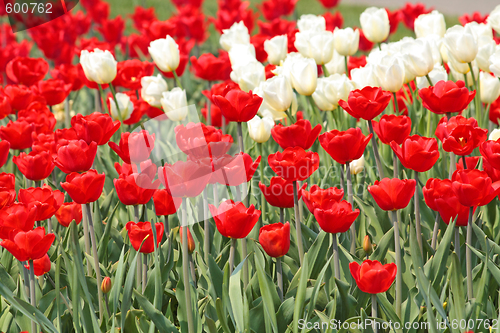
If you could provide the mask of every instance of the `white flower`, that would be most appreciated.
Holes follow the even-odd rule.
[[[148,50],[155,63],[160,70],[164,72],[171,72],[177,69],[179,65],[180,59],[179,48],[176,42],[171,36],[167,35],[166,38],[158,39],[151,42]]]
[[[350,92],[354,89],[354,85],[350,81],[345,74],[335,74],[325,78],[319,78],[318,81],[317,87],[315,91],[312,96],[316,104],[321,110],[326,111],[331,111],[335,109],[338,105],[339,100],[347,100]]]
[[[333,52],[333,56],[330,62],[326,63],[325,66],[327,70],[329,75],[336,74],[334,73],[341,74],[346,74],[345,58],[346,57],[342,56],[334,50]]]
[[[233,24],[229,29],[224,29],[222,34],[220,38],[220,44],[223,49],[227,51],[231,49],[233,45],[238,44],[250,44],[250,36],[247,28],[242,21]]]
[[[334,46],[333,45],[333,33],[329,31],[315,31],[308,30],[308,31],[295,33],[296,39],[294,44],[297,49],[304,57],[313,58],[318,65],[322,65],[329,62],[333,55]]]
[[[256,62],[255,47],[251,44],[235,44],[228,53],[231,64],[232,69],[234,70],[239,67],[247,65],[252,62]]]
[[[465,27],[457,25],[456,26],[449,28],[446,33],[443,41],[451,55],[455,58],[454,59],[461,63],[468,63],[472,62],[475,58],[477,54],[478,50],[478,45],[474,34],[470,25]]]
[[[490,104],[497,100],[500,95],[500,80],[496,77],[484,72],[480,72],[480,80],[481,102],[486,104]]]
[[[176,87],[170,91],[162,93],[161,104],[167,117],[173,121],[181,121],[185,119],[188,113],[186,93],[182,88]]]
[[[365,162],[364,154],[359,159],[351,161],[349,165],[350,167],[350,172],[353,176],[354,175],[358,174],[363,171]]]
[[[388,15],[384,8],[369,7],[361,14],[360,19],[361,26],[364,34],[366,38],[370,41],[374,43],[379,43],[387,39],[388,35],[389,37],[390,25]]]
[[[493,40],[489,42],[491,43],[487,43],[483,45],[478,48],[478,53],[475,60],[477,65],[481,70],[486,72],[490,72],[490,58],[495,52],[496,48],[496,44]]]
[[[448,77],[446,70],[443,66],[439,65],[435,65],[433,69],[428,75],[431,80],[433,86],[438,82],[442,80],[447,81]],[[429,85],[428,79],[425,77],[418,77],[417,79],[416,77],[417,83],[417,85],[418,89],[422,89],[428,87]]]
[[[424,39],[417,39],[406,45],[403,49],[402,57],[405,65],[405,72],[406,78],[405,82],[407,83],[412,80],[416,77],[421,77],[426,75],[433,70],[434,66],[434,61],[429,43]],[[411,78],[409,74],[409,73],[412,73]]]
[[[254,61],[244,66],[240,66],[236,68],[234,68],[230,75],[231,79],[235,82],[239,84],[240,88],[244,91],[248,92],[258,87],[261,82],[265,81],[265,69],[263,65],[258,61]]]
[[[262,91],[263,97],[266,102],[270,107],[279,112],[283,112],[289,109],[294,95],[293,90],[291,84],[287,78],[283,75],[279,75],[271,78],[260,84]]]
[[[488,139],[494,141],[498,141],[496,140],[500,139],[500,129],[494,129],[490,134]]]
[[[125,120],[129,119],[134,109],[134,105],[131,101],[129,96],[125,94],[121,93],[116,93],[116,100],[118,104],[119,112],[118,112],[115,101],[111,97],[109,98],[110,108],[111,117],[115,120],[125,121]]]
[[[269,116],[261,118],[257,115],[253,118],[247,122],[248,127],[249,135],[251,139],[258,143],[262,143],[267,142],[271,135],[271,130],[275,124],[273,119]]]
[[[494,29],[497,34],[500,34],[500,5],[497,5],[494,9],[489,15],[487,19],[487,22],[490,27]]]
[[[308,15],[302,15],[298,21],[297,20],[297,25],[298,29],[300,32],[311,31],[321,32],[326,30],[326,22],[324,17],[322,16],[318,16],[310,14],[306,14]]]
[[[493,33],[491,27],[486,24],[482,23],[480,24],[474,21],[472,22],[466,23],[465,28],[469,28],[472,32],[479,47],[483,46],[483,45],[493,41]]]
[[[497,46],[495,51],[496,52],[492,54],[489,59],[490,64],[489,68],[490,72],[494,73],[497,77],[500,77],[500,46]]]
[[[94,51],[90,52],[86,50],[82,50],[80,57],[80,61],[85,75],[88,80],[100,84],[107,84],[111,82],[115,79],[117,72],[117,63],[112,54],[107,50],[103,51],[95,47]]]
[[[383,57],[376,67],[376,71],[380,85],[381,85],[382,89],[392,92],[396,92],[402,88],[405,80],[405,67],[403,62],[399,56],[386,55],[388,56]]]
[[[264,42],[264,48],[268,56],[268,62],[275,65],[279,65],[281,61],[285,59],[288,49],[288,40],[287,35],[279,35],[281,36],[276,36],[271,39]]]
[[[340,55],[345,56],[351,56],[355,54],[358,50],[359,44],[359,29],[353,30],[351,27],[343,29],[335,28],[333,35],[334,41],[334,45],[335,49]]]
[[[361,89],[367,86],[375,87],[379,87],[380,84],[375,71],[375,65],[371,64],[367,64],[366,66],[359,68],[354,69],[350,71],[351,77],[351,81],[357,89]]]
[[[459,72],[455,66],[457,63],[453,61],[449,63],[448,63],[450,70],[451,73],[455,81],[462,80],[464,80],[464,74],[466,74],[467,78],[466,82],[468,85],[468,87],[472,88],[473,86],[473,80],[470,69],[465,73],[461,72]],[[479,71],[478,67],[474,65],[473,68],[474,76],[476,80],[477,81],[479,77]],[[457,67],[464,66],[466,65],[464,64],[458,64],[459,66]],[[464,68],[460,69],[463,70]]]
[[[313,59],[305,58],[300,59],[296,59],[291,65],[290,75],[293,88],[300,94],[305,96],[309,96],[313,94],[316,88],[317,82],[317,65]]]
[[[168,90],[168,86],[166,81],[162,77],[159,73],[157,76],[146,76],[141,78],[141,86],[142,84],[141,93],[141,97],[150,105],[156,107],[161,107],[161,102],[162,94]]]
[[[414,27],[415,33],[417,38],[426,37],[430,35],[435,35],[440,37],[444,37],[446,30],[446,25],[444,17],[441,13],[435,10],[430,13],[421,15],[416,18],[414,23]]]

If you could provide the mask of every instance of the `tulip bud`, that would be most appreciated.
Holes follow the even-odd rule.
[[[489,69],[492,73],[493,73],[498,77],[500,77],[500,47],[498,46],[497,45],[495,53],[492,54],[489,59],[490,64]]]
[[[445,34],[443,42],[450,53],[457,61],[464,64],[472,62],[475,59],[478,52],[478,45],[476,39],[470,26],[464,27],[456,25],[456,26],[449,28]]]
[[[435,35],[441,38],[445,36],[446,30],[446,25],[444,17],[441,13],[435,10],[430,13],[421,15],[416,18],[414,24],[414,28],[417,39],[418,38],[426,37],[430,35]]]
[[[316,89],[312,96],[316,104],[321,110],[326,111],[332,111],[338,106],[339,100],[347,100],[350,92],[354,90],[354,86],[345,74],[336,74],[323,78],[319,78],[318,80]]]
[[[497,100],[500,95],[500,80],[496,77],[488,73],[480,72],[480,82],[481,102],[486,104],[490,104]]]
[[[192,254],[194,252],[195,248],[195,243],[189,228],[187,228],[188,232],[187,234],[188,246],[188,250],[189,254]],[[181,245],[183,242],[183,231],[184,227],[181,227],[180,230],[180,235]]]
[[[400,56],[387,55],[380,59],[380,62],[376,66],[376,71],[379,81],[381,87],[385,90],[392,92],[396,92],[400,90],[403,86],[405,79],[405,68]]]
[[[268,62],[275,65],[279,65],[281,61],[285,59],[288,49],[288,40],[287,35],[279,35],[281,36],[276,36],[271,39],[264,41],[264,49],[268,55]]]
[[[326,30],[326,21],[324,17],[322,16],[318,16],[310,14],[305,14],[307,15],[301,15],[300,19],[297,21],[297,25],[299,32],[312,31],[320,32]]]
[[[237,68],[233,68],[233,70],[230,75],[231,79],[238,84],[243,91],[248,92],[254,89],[259,86],[261,82],[265,81],[265,68],[260,62],[256,61],[248,63],[244,66],[238,66]]]
[[[161,106],[161,100],[163,92],[167,92],[168,88],[167,82],[162,78],[160,74],[156,76],[146,76],[141,78],[141,86],[142,84],[141,95],[142,99],[146,101],[149,105],[160,108]]]
[[[170,120],[176,121],[180,121],[184,120],[188,113],[186,93],[182,88],[177,87],[169,91],[163,93],[160,101],[165,113]]]
[[[111,117],[115,120],[119,120],[123,121],[129,119],[134,109],[134,105],[131,101],[129,96],[125,94],[121,93],[116,93],[116,103],[111,97],[109,98],[110,108]],[[118,112],[116,104],[118,104],[119,111]]]
[[[363,32],[366,38],[373,43],[379,43],[387,39],[389,35],[390,29],[390,25],[388,16],[387,11],[383,8],[370,7],[363,12],[360,17],[360,21]]]
[[[301,58],[299,59],[295,59],[291,65],[290,75],[293,88],[295,88],[298,93],[305,96],[309,96],[313,94],[316,88],[317,84],[317,66],[314,60],[309,58]]]
[[[233,24],[229,29],[223,29],[223,33],[221,36],[219,41],[221,46],[224,50],[229,51],[233,45],[238,44],[250,44],[250,36],[248,30],[243,21]]]
[[[447,306],[447,304],[449,303],[445,302],[443,304],[443,309],[446,310]]]
[[[167,35],[166,38],[158,39],[151,42],[148,50],[156,65],[161,71],[166,72],[171,72],[177,69],[178,65],[179,67],[180,57],[179,48],[177,44],[171,36]]]
[[[112,287],[112,282],[110,278],[111,277],[104,277],[103,281],[102,279],[101,289],[104,294],[106,294],[110,292]]]
[[[354,175],[358,174],[363,171],[365,162],[364,154],[363,156],[362,154],[361,158],[354,160],[350,162],[350,172],[353,176]]]
[[[100,84],[107,84],[114,80],[117,74],[117,63],[112,54],[107,50],[103,51],[95,47],[94,51],[90,52],[86,50],[82,50],[80,57],[80,63],[85,75],[88,80]]]
[[[336,27],[333,34],[335,50],[342,56],[350,56],[354,55],[357,51],[359,46],[359,29],[354,30],[351,28],[340,29]]]
[[[253,118],[247,122],[248,127],[249,135],[251,139],[258,143],[263,143],[267,141],[270,137],[271,133],[271,129],[273,128],[275,124],[273,119],[269,116],[261,118],[257,115]]]
[[[500,139],[500,129],[494,129],[490,134],[488,139],[494,141],[498,141],[496,140]]]
[[[500,34],[500,5],[497,5],[494,9],[489,15],[487,19],[487,22],[490,27],[494,29],[497,34]]]
[[[363,249],[366,255],[369,256],[373,252],[373,248],[369,235],[366,235],[364,238],[363,245]]]

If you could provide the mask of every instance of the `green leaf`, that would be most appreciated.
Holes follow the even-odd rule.
[[[296,333],[298,332],[298,326],[299,320],[302,316],[304,305],[306,290],[307,289],[308,273],[309,268],[308,266],[309,256],[305,256],[303,262],[302,266],[300,269],[300,277],[298,283],[298,288],[297,293],[295,298],[295,302],[293,320],[294,324],[293,325],[293,332]],[[299,274],[299,272],[296,273]]]
[[[156,326],[160,331],[160,332],[177,333],[178,331],[174,325],[159,311],[148,301],[146,297],[139,293],[135,290],[133,290],[134,295],[140,306],[144,311],[147,316],[153,321]]]
[[[255,259],[258,278],[262,299],[264,304],[264,308],[266,317],[270,320],[273,332],[278,332],[277,326],[276,313],[272,293],[276,293],[276,288],[274,284],[270,283],[264,271],[263,267],[265,267],[264,262],[261,262],[259,256],[255,255]]]
[[[387,299],[384,293],[380,293],[378,294],[377,295],[377,299],[378,303],[384,312],[391,321],[395,323],[396,322],[401,323],[400,319],[397,315],[393,308],[393,306]]]
[[[241,270],[243,266],[244,261],[242,261],[235,269],[231,275],[229,281],[229,297],[233,311],[233,314],[238,332],[245,332],[244,316],[243,297],[241,290],[242,289],[241,282]]]
[[[121,317],[121,328],[125,330],[125,323],[126,317],[122,314],[128,313],[131,305],[133,288],[137,263],[137,259],[141,252],[137,251],[131,264],[125,280],[125,284],[123,289],[123,293],[121,311],[122,316]]]

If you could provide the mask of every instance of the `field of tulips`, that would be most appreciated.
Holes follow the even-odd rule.
[[[104,0],[85,0],[65,14],[43,17],[24,13],[14,0],[4,0],[0,37],[0,332],[113,332],[150,333],[158,332],[219,333],[244,332],[500,332],[500,122],[500,4],[489,15],[463,14],[458,25],[446,27],[444,15],[421,4],[408,3],[396,10],[371,7],[360,12],[358,27],[346,27],[337,0],[318,0],[325,12],[319,16],[296,11],[297,0],[266,0],[259,4],[238,0],[218,0],[215,16],[204,14],[202,0],[172,0],[173,16],[159,20],[154,8],[135,7],[127,16],[110,18],[110,4]],[[394,38],[400,24],[410,36]]]

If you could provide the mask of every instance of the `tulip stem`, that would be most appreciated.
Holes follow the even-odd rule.
[[[241,153],[244,153],[244,145],[242,128],[242,124],[241,122],[237,122],[238,142],[239,148]],[[248,263],[246,260],[243,265],[243,279],[244,287],[246,288],[248,284]],[[242,244],[242,252],[243,258],[246,258],[247,254],[247,242],[246,238],[243,238],[241,242]],[[248,197],[249,196],[245,195],[243,204],[247,207],[248,207]],[[236,188],[236,193],[239,193],[241,197],[241,195],[240,190],[238,185]]]
[[[378,148],[376,141],[375,135],[371,121],[367,121],[368,123],[369,128],[370,132],[372,135],[371,141],[377,168],[379,174],[379,178],[382,179],[384,178],[384,174],[381,163]]]
[[[103,298],[102,291],[100,287],[102,282],[97,249],[97,245],[95,232],[92,217],[91,211],[91,207],[90,203],[86,203],[87,218],[89,227],[89,231],[92,244],[92,255],[94,259],[94,263],[96,275],[96,281],[98,288],[97,287],[98,294],[99,316],[100,321],[102,322],[104,313],[102,299]]]
[[[106,98],[104,91],[101,84],[98,84],[99,91],[103,102],[101,103],[103,104],[105,108],[107,113],[111,115],[111,114],[107,105]]]
[[[145,253],[143,254],[142,273],[142,293],[144,293],[147,285],[147,279],[148,261],[147,254]]]
[[[85,208],[86,207],[82,207],[83,224],[84,238],[85,248],[85,252],[90,255],[90,243],[88,227],[88,222],[87,224],[88,219],[86,218],[87,212]],[[90,261],[86,260],[87,271],[87,275],[90,276],[91,274],[91,266]],[[86,205],[81,205],[84,206]]]
[[[467,288],[468,300],[470,300],[474,297],[473,294],[472,271],[472,257],[471,259],[472,253],[470,247],[472,244],[472,237],[473,209],[472,205],[469,209],[469,214],[467,227],[466,242],[467,246],[466,247],[466,258],[467,280]]]
[[[284,224],[284,208],[280,208],[280,223]]]
[[[348,56],[344,56],[344,62],[346,74],[349,79],[350,77],[350,75],[348,65]]]
[[[69,128],[71,127],[70,110],[70,105],[69,100],[70,102],[69,94],[64,101],[65,122],[65,128]]]
[[[372,318],[376,318],[378,317],[377,304],[377,298],[376,294],[371,294],[371,314]],[[377,333],[378,331],[378,329],[376,327],[376,322],[374,319],[373,322],[374,332]]]
[[[192,255],[193,254],[189,254],[190,269],[191,273],[191,277],[193,281],[193,283],[196,289],[196,278],[194,262]]]
[[[396,313],[400,318],[401,316],[402,292],[402,277],[401,254],[400,240],[399,229],[399,225],[396,210],[391,212],[392,216],[394,229],[395,253],[397,270],[396,279]]]
[[[340,185],[343,192],[345,187],[344,180],[344,165],[342,164],[340,164]]]
[[[277,257],[279,258],[276,258],[276,272],[278,288],[278,294],[280,298],[281,302],[283,302],[283,285],[282,270],[281,257]]]
[[[328,77],[329,75],[329,73],[325,65],[323,64],[324,65],[320,65],[322,66],[323,74],[324,77]]]
[[[117,108],[118,118],[121,123],[123,123],[122,115],[120,110],[118,101],[116,97],[116,92],[112,83],[109,83],[109,87],[111,91],[116,108]],[[107,105],[106,102],[105,104]],[[120,128],[121,130],[121,127]]]
[[[208,265],[208,261],[210,253],[210,223],[208,215],[208,200],[206,187],[203,191],[203,201],[204,223],[204,256],[205,264]]]
[[[36,287],[34,269],[34,264],[33,260],[29,260],[29,264],[30,268],[29,270],[30,282],[30,302],[33,307],[36,308]],[[37,328],[36,321],[31,320],[33,321],[31,323],[32,333],[36,333],[37,332]]]
[[[351,173],[350,170],[350,163],[346,163],[347,188],[348,196],[348,200],[351,206],[351,209],[354,210],[353,196],[352,179]],[[353,222],[350,227],[351,240],[350,245],[350,250],[351,254],[355,254],[356,250],[356,229],[355,222]]]
[[[459,261],[460,261],[461,256],[460,245],[460,229],[457,225],[455,228],[454,235],[454,245],[455,251],[458,257]]]
[[[475,106],[476,118],[478,118],[480,128],[482,125],[482,117],[481,98],[480,85],[478,80],[476,80],[473,69],[472,63],[468,63],[471,74],[472,80],[473,80],[473,84],[476,90],[476,94],[474,98]]]
[[[264,156],[263,149],[263,145],[262,143],[258,143],[260,150],[261,159],[261,163],[259,163],[260,174],[260,178],[262,183],[265,183],[264,166],[264,161],[263,163]],[[261,222],[259,226],[259,230],[264,224],[265,217],[266,211],[266,201],[263,193],[262,192],[260,193],[261,199],[261,218],[260,220]]]
[[[138,258],[136,268],[136,286],[137,290],[141,290],[141,279],[142,269],[141,256],[138,256]],[[134,205],[134,222],[137,223],[140,221],[140,216],[139,207],[138,205]]]
[[[190,333],[194,333],[194,323],[192,310],[191,303],[189,275],[189,260],[188,245],[187,210],[187,205],[186,198],[182,198],[182,220],[181,227],[183,228],[181,245],[182,247],[183,279],[186,309],[187,314],[188,332]]]
[[[244,145],[242,129],[242,124],[241,122],[237,122],[237,126],[238,140],[238,144],[240,151],[240,152],[244,152]]]
[[[173,71],[172,72],[176,82],[180,89],[183,89],[180,79],[177,74],[175,70]]]
[[[437,212],[434,226],[433,230],[433,234],[431,244],[431,248],[434,250],[436,250],[437,244],[437,235],[439,230],[440,216],[439,212]]]
[[[236,244],[237,240],[236,238],[231,238],[230,250],[229,261],[229,268],[230,274],[232,274],[234,265],[235,252],[237,243]]]
[[[426,74],[426,76],[425,76],[430,86],[433,86],[432,80],[431,79],[429,75],[430,74]]]
[[[414,194],[414,202],[415,212],[416,226],[417,242],[419,246],[421,253],[422,259],[423,257],[423,245],[422,241],[421,220],[420,212],[419,197],[419,173],[416,171],[414,171],[414,177],[416,182],[416,186]]]
[[[400,178],[398,177],[399,175],[398,162],[398,158],[395,152],[393,150],[393,178]]]
[[[298,204],[298,200],[297,181],[293,181],[294,204],[294,208],[296,227],[296,240],[299,254],[300,264],[302,265],[303,261],[304,253],[303,247],[301,225],[299,209]]]
[[[207,113],[206,122],[209,127],[211,124],[211,100],[212,99],[208,98],[207,103]],[[211,85],[211,81],[208,81],[208,91],[210,94],[212,83]],[[222,124],[224,123],[224,119],[222,117]],[[224,135],[224,130],[223,133]]]
[[[338,237],[337,233],[334,233],[332,238],[333,240],[332,245],[334,260],[334,275],[336,279],[340,280],[340,262],[339,258],[338,241]]]
[[[395,92],[393,92],[393,99],[394,97],[393,101],[394,109],[396,116],[399,112],[399,106],[397,100],[397,96]]]

